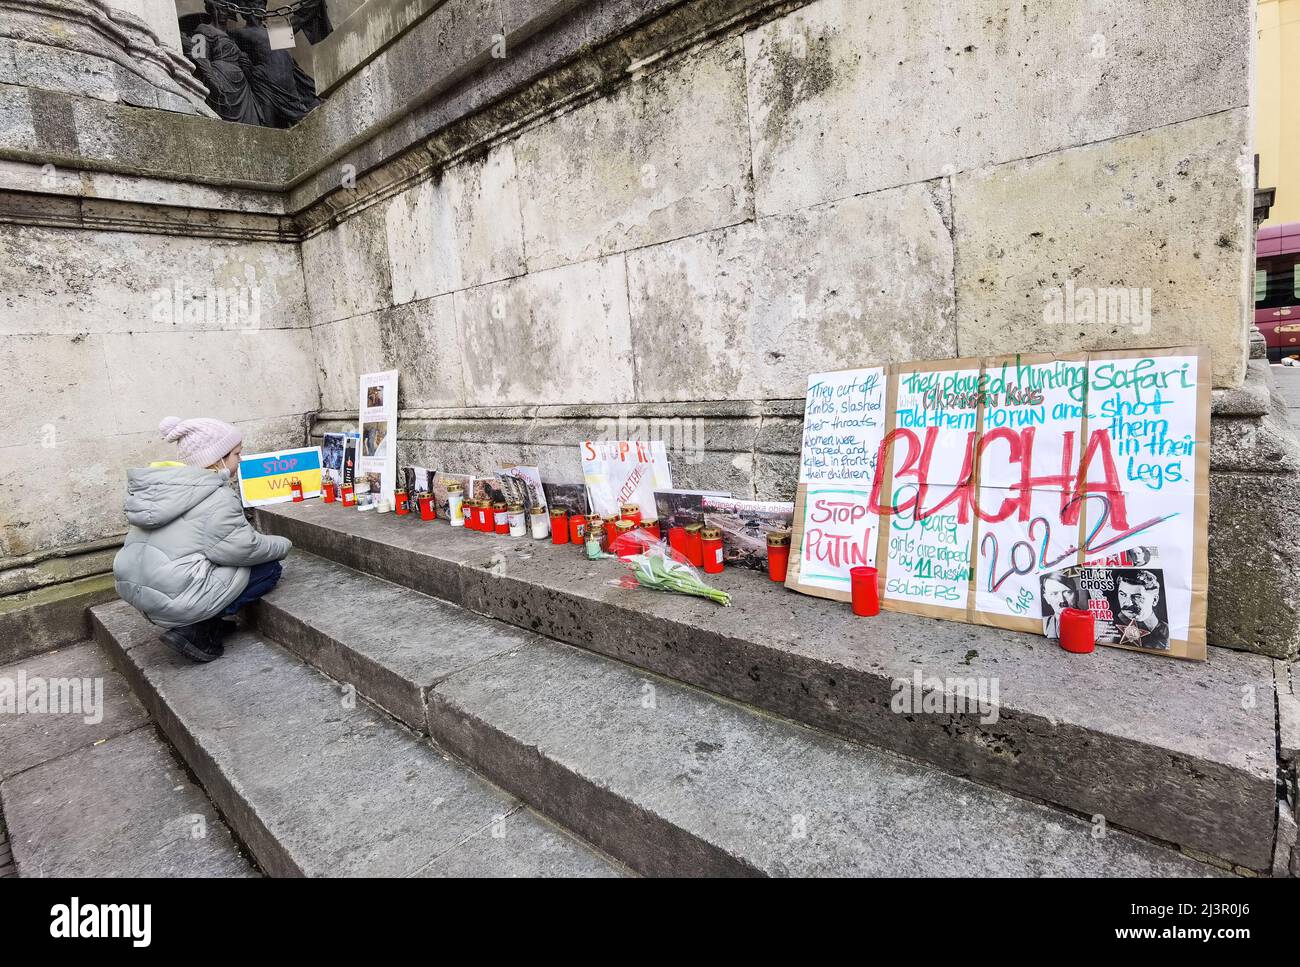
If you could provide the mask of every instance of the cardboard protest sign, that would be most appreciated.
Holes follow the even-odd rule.
[[[865,488],[861,466],[828,458],[824,388],[853,385],[865,370],[811,376],[789,587],[811,594],[847,599],[847,568],[873,562],[871,527],[880,535],[874,549],[883,608],[1041,633],[1047,617],[1046,586],[1053,601],[1084,598],[1079,582],[1096,584],[1095,613],[1109,622],[1098,643],[1204,660],[1207,568],[1210,367],[1207,349],[1182,348],[895,364],[886,368],[884,418],[871,432],[879,448]],[[1046,576],[1086,566],[1119,569],[1109,574],[1069,572],[1072,590]],[[829,439],[846,447],[863,443],[831,426]]]
[[[322,455],[319,446],[268,453],[241,455],[239,469],[239,484],[242,502],[245,507],[263,506],[292,500],[291,482],[296,479],[302,484],[304,498],[320,496],[322,480]]]
[[[849,600],[849,568],[860,565],[875,566],[879,539],[879,516],[868,508],[886,423],[886,368],[872,368],[810,375],[806,400],[799,482],[794,510],[790,560],[786,585],[809,594],[841,600]]]
[[[671,474],[663,441],[585,441],[579,445],[585,483],[592,511],[605,516],[617,516],[623,503],[636,503],[644,514],[655,505],[655,491],[672,489]]]
[[[938,617],[963,617],[969,606],[973,520],[965,504],[973,475],[974,441],[978,431],[981,368],[978,360],[952,360],[943,362],[899,364],[890,368],[888,428],[882,447],[882,465],[873,484],[873,506],[882,513],[882,604],[895,610]]]

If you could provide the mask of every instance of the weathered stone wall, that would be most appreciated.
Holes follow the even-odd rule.
[[[1272,514],[1245,517],[1249,493],[1286,487],[1295,438],[1271,421],[1262,376],[1245,389],[1251,260],[1249,111],[1250,3],[1194,3],[866,4],[821,0],[715,30],[644,65],[521,127],[481,125],[471,146],[402,180],[372,204],[354,204],[309,231],[303,250],[324,414],[314,432],[351,425],[358,373],[390,367],[401,370],[400,459],[479,473],[513,461],[536,463],[552,479],[580,479],[576,442],[641,422],[674,444],[674,482],[773,499],[794,495],[802,392],[811,371],[885,361],[1027,351],[1207,343],[1214,354],[1216,452],[1214,496],[1212,639],[1219,644],[1290,655],[1300,634],[1297,599],[1283,587],[1242,607],[1229,574],[1240,542],[1261,550],[1300,525]],[[1045,295],[1066,286],[1150,290],[1150,325],[1055,324],[1044,313]],[[1291,562],[1257,561],[1273,573]]]
[[[651,427],[673,444],[676,483],[775,498],[793,494],[801,398],[808,372],[882,361],[1021,351],[1208,343],[1214,351],[1215,437],[1247,442],[1216,463],[1211,565],[1230,571],[1235,540],[1267,542],[1246,514],[1252,492],[1280,494],[1290,479],[1289,446],[1245,374],[1251,268],[1249,78],[1253,7],[1249,0],[1076,0],[865,3],[848,0],[540,0],[393,2],[394,19],[344,38],[330,100],[291,131],[265,131],[0,84],[0,222],[4,224],[7,354],[40,362],[6,388],[6,402],[36,397],[50,417],[26,416],[3,471],[25,483],[63,475],[65,503],[52,514],[33,496],[5,534],[0,557],[113,534],[122,466],[150,457],[157,411],[216,412],[247,423],[257,446],[297,443],[303,414],[320,409],[313,433],[354,421],[358,373],[390,367],[401,370],[400,459],[479,473],[516,459],[539,464],[551,479],[578,479],[577,440]],[[185,273],[195,288],[240,279],[265,291],[258,331],[144,320],[152,291]],[[1222,604],[1242,586],[1241,570],[1211,579],[1216,642],[1282,654],[1295,649],[1295,600],[1281,592],[1234,616]],[[1150,290],[1150,326],[1049,323],[1043,302],[1066,286]],[[41,164],[71,169],[78,188],[48,188]],[[52,425],[61,443],[48,453],[38,442]],[[1267,612],[1289,628],[1268,636]],[[1289,562],[1258,559],[1273,574]]]
[[[0,382],[0,411],[5,412],[6,437],[0,444],[0,479],[7,481],[5,514],[0,518],[0,561],[53,547],[92,541],[124,533],[125,468],[174,457],[174,448],[160,439],[156,426],[163,415],[214,415],[240,424],[251,447],[300,445],[317,399],[298,246],[292,244],[34,225],[0,224]],[[248,312],[224,309],[215,300],[217,291],[239,298],[242,291]]]
[[[303,243],[325,409],[352,407],[354,368],[388,363],[403,368],[405,407],[789,399],[801,395],[808,372],[865,362],[1030,350],[1208,343],[1214,349],[1216,386],[1236,386],[1245,371],[1249,227],[1248,73],[1251,19],[1247,1],[1056,3],[871,4],[820,0],[769,21],[718,35],[634,73],[592,99],[505,136]],[[1044,291],[1072,284],[1152,290],[1150,331],[1045,323]]]

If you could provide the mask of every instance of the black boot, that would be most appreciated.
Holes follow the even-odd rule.
[[[168,630],[162,633],[161,640],[178,653],[196,662],[208,662],[220,657],[225,652],[220,640],[219,627],[222,621],[218,616],[194,624]]]

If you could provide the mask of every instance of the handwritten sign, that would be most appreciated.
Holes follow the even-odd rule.
[[[292,500],[291,482],[296,478],[302,483],[304,498],[319,497],[321,490],[322,456],[320,447],[310,447],[277,452],[241,456],[239,468],[239,483],[243,505],[247,507],[261,506]]]
[[[622,504],[636,503],[644,515],[656,508],[655,491],[672,489],[671,474],[663,441],[585,441],[579,445],[585,483],[592,512],[607,516],[618,516]]]
[[[1185,348],[896,364],[883,368],[816,374],[810,378],[796,515],[796,541],[787,585],[805,593],[848,600],[848,567],[876,563],[884,608],[1041,633],[1070,589],[1051,579],[1053,600],[1043,600],[1044,576],[1085,565],[1127,567],[1124,587],[1115,591],[1117,646],[1204,660],[1207,569],[1210,365],[1208,349]],[[882,418],[838,434],[836,400],[855,400]],[[868,393],[864,374],[881,374]],[[863,454],[875,440],[875,459]]]
[[[970,590],[970,553],[973,524],[967,505],[973,473],[974,445],[978,432],[981,374],[979,362],[958,360],[949,363],[906,364],[892,368],[891,426],[882,443],[888,474],[879,474],[873,484],[874,507],[886,517],[884,532],[886,570],[883,599],[897,610],[948,617],[953,610],[967,610]]]
[[[805,406],[799,492],[795,507],[792,562],[787,572],[787,586],[829,597],[848,597],[850,568],[876,564],[880,519],[869,505],[886,424],[886,368],[878,367],[810,376]]]

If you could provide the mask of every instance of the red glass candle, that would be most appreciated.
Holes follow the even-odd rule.
[[[631,521],[634,525],[639,526],[642,521],[641,513],[638,504],[623,504],[620,509],[619,519]]]
[[[559,545],[569,543],[570,535],[566,511],[561,508],[552,508],[550,512],[551,538],[553,545]]]
[[[342,505],[345,507],[351,507],[355,506],[355,493],[353,484],[344,484],[342,487]]]
[[[669,528],[668,541],[670,548],[684,559],[687,558],[686,545],[686,536],[684,527],[680,526],[673,526]]]
[[[417,504],[421,520],[426,521],[430,521],[436,519],[436,509],[432,494],[427,492],[423,492],[418,495]]]
[[[859,566],[850,569],[852,609],[854,614],[861,616],[873,616],[879,614],[879,604],[877,582],[878,574],[877,567]]]
[[[723,548],[721,532],[718,528],[706,527],[700,531],[700,544],[705,572],[712,574],[720,573],[724,568]]]
[[[685,555],[689,563],[696,567],[703,567],[704,563],[701,536],[703,525],[698,523],[693,523],[684,526]]]
[[[292,502],[302,502],[304,498],[302,483],[298,478],[292,478],[290,482],[290,487],[292,495]]]
[[[323,485],[323,502],[328,503],[333,503],[336,499],[336,484],[331,481],[326,481]]]
[[[493,505],[494,531],[498,534],[510,534],[509,517],[509,511],[505,502],[498,502]]]
[[[480,500],[476,504],[474,510],[475,529],[481,532],[490,532],[494,529],[492,517],[492,509],[489,502]]]
[[[410,504],[409,495],[406,490],[398,488],[394,492],[395,511],[397,515],[408,515],[410,512]]]
[[[1094,618],[1090,610],[1068,608],[1061,611],[1059,625],[1061,648],[1072,653],[1085,654],[1095,650],[1095,635]]]
[[[571,543],[581,546],[585,543],[586,527],[586,519],[585,515],[574,513],[568,517],[569,536]]]
[[[767,534],[767,553],[769,578],[775,582],[782,583],[786,581],[790,549],[790,533],[786,531],[774,531]]]
[[[621,558],[626,559],[640,552],[641,548],[639,542],[632,537],[632,532],[637,529],[632,521],[625,519],[616,522],[613,552]]]
[[[661,539],[661,533],[659,524],[657,520],[649,520],[647,521],[642,521],[640,526],[652,539],[657,541]]]

